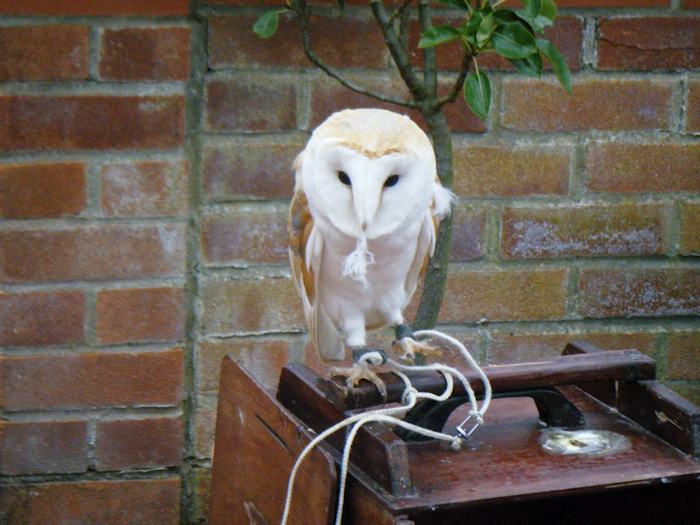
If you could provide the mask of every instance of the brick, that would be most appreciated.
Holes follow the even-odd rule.
[[[468,144],[455,147],[454,154],[454,167],[455,177],[453,191],[462,196],[487,197],[541,195],[567,195],[568,186],[572,160],[573,148],[569,146],[523,146],[507,144],[489,145],[477,145]]]
[[[259,332],[269,331],[274,332],[294,331],[306,328],[301,300],[298,296],[290,279],[282,278],[270,278],[229,280],[222,278],[213,278],[204,282],[202,295],[203,305],[203,332],[208,335]]]
[[[153,479],[100,481],[88,480],[82,481],[4,485],[0,493],[0,522],[29,525],[61,525],[72,523],[83,525],[174,525],[180,524],[180,479],[176,475]]]
[[[243,66],[282,67],[315,67],[306,57],[303,47],[302,30],[296,16],[289,14],[280,20],[280,29],[270,40],[262,40],[251,30],[258,16],[214,16],[209,19],[209,64],[212,69]],[[323,61],[333,67],[385,68],[388,63],[389,53],[380,30],[374,19],[360,18],[347,13],[341,17],[311,17],[310,26],[311,47]]]
[[[577,340],[587,341],[604,350],[635,349],[653,357],[655,353],[656,334],[645,332],[585,332],[581,333],[573,332],[564,333],[499,333],[493,334],[489,343],[488,362],[493,364],[518,363],[547,360],[560,355],[568,343]]]
[[[122,162],[103,165],[100,172],[101,182],[101,201],[103,213],[108,216],[119,217],[169,216],[185,215],[188,207],[187,199],[188,195],[187,183],[188,175],[188,164],[184,161],[148,161],[142,162],[126,163]]]
[[[70,344],[83,342],[84,334],[85,300],[81,291],[54,291],[48,292],[9,293],[0,292],[0,346],[36,346]]]
[[[485,320],[494,321],[560,319],[566,314],[566,285],[568,272],[564,269],[500,270],[474,271],[466,269],[456,269],[449,272],[440,317],[441,322],[454,323],[471,322]]]
[[[668,344],[668,359],[669,359],[666,379],[671,380],[700,380],[700,331],[681,331],[670,334]]]
[[[104,96],[98,95],[68,96],[20,96],[6,95],[0,97],[0,120],[9,124],[0,128],[0,151],[19,150],[47,150],[51,149],[74,150],[171,148],[181,146],[184,138],[184,100],[182,96]]]
[[[509,207],[502,214],[502,253],[507,258],[541,258],[660,255],[664,253],[667,240],[666,216],[669,212],[668,208],[659,205],[638,203],[617,205],[568,205],[564,207]]]
[[[364,108],[368,107],[384,109],[409,115],[419,126],[426,130],[427,124],[419,112],[415,110],[407,110],[392,104],[381,102],[373,98],[359,94],[348,89],[334,81],[323,78],[312,84],[310,129],[315,128],[334,112],[348,108]],[[458,97],[455,103],[445,106],[444,112],[451,130],[455,132],[483,132],[487,129],[486,124],[477,117],[469,110],[463,97]],[[400,100],[411,100],[410,95],[402,81],[395,79],[388,82],[385,78],[359,79],[352,79],[372,92],[390,96]]]
[[[87,471],[87,423],[83,421],[64,421],[20,422],[0,421],[0,475],[20,475],[62,473],[78,473]]]
[[[669,129],[669,106],[672,94],[672,84],[664,81],[623,79],[588,79],[575,82],[573,86],[573,94],[569,95],[556,81],[539,79],[507,78],[503,81],[502,124],[507,128],[518,130],[552,132],[557,131]]]
[[[581,312],[584,316],[596,318],[613,317],[645,317],[699,315],[700,311],[700,271],[690,268],[646,269],[635,269],[631,268],[619,269],[608,268],[582,270],[580,277]]]
[[[190,40],[191,32],[189,27],[155,27],[139,28],[130,27],[126,28],[105,28],[101,36],[101,47],[99,69],[101,79],[123,81],[183,81],[188,79],[190,66]]]
[[[453,225],[451,251],[451,261],[456,262],[465,262],[479,259],[483,257],[485,253],[485,247],[483,243],[484,230],[486,219],[486,213],[482,210],[471,209],[463,206],[456,206],[453,210]]]
[[[177,466],[181,464],[181,460],[183,441],[183,424],[182,417],[154,417],[145,419],[98,421],[96,426],[95,449],[96,469],[100,471],[126,469]]]
[[[684,143],[629,144],[625,143],[595,143],[590,146],[587,155],[589,179],[587,185],[592,190],[618,193],[686,191],[691,192],[700,192],[700,144]]]
[[[598,57],[597,69],[610,70],[624,69],[629,70],[669,70],[690,69],[700,67],[700,19],[684,17],[650,17],[646,18],[614,18],[601,20],[599,24]]]
[[[586,8],[610,8],[619,7],[640,8],[663,7],[668,7],[669,3],[668,0],[559,0],[556,5],[560,8],[579,8],[577,7]]]
[[[279,3],[275,0],[206,0],[202,3],[213,5],[247,6],[254,6],[258,7],[263,6],[269,6],[278,7]],[[329,6],[338,6],[337,0],[319,0],[314,4]],[[355,6],[360,5],[366,6],[366,0],[345,0],[345,5],[351,5]],[[384,2],[386,6],[397,6],[401,4],[401,0],[388,0]]]
[[[194,468],[191,482],[193,485],[194,498],[192,504],[192,521],[195,523],[206,523],[209,515],[212,472],[210,468]]]
[[[0,55],[4,58],[0,64],[0,80],[34,81],[53,80],[80,80],[88,78],[89,73],[88,66],[89,30],[87,26],[71,25],[39,25],[35,26],[0,27]]]
[[[96,336],[99,344],[115,344],[152,341],[178,341],[184,339],[185,311],[185,296],[183,288],[143,288],[139,289],[121,289],[100,291],[97,296],[96,311]]]
[[[36,229],[32,230],[5,230],[0,233],[0,281],[14,283],[40,281],[97,280],[166,276],[182,276],[185,266],[185,238],[184,226],[179,224],[164,224],[160,225],[110,225],[73,227],[57,230]]]
[[[56,163],[54,164],[10,164],[0,165],[0,217],[8,219],[39,218],[55,218],[79,214],[84,210],[86,203],[86,188],[85,165],[81,163]]]
[[[381,102],[372,98],[357,93],[324,76],[318,76],[311,85],[311,110],[309,126],[309,130],[314,129],[333,113],[345,109],[353,109],[370,107],[392,111],[402,111],[392,104]],[[410,96],[403,82],[395,78],[362,77],[350,76],[349,78],[356,83],[371,91],[402,100],[409,100]]]
[[[198,458],[209,458],[213,457],[214,440],[216,421],[217,399],[214,395],[197,395],[197,405],[194,414],[194,427],[195,449]]]
[[[700,405],[700,382],[686,382],[662,381],[666,386],[670,388],[676,393],[682,397],[697,405]]]
[[[292,196],[294,183],[292,172],[292,162],[304,147],[303,143],[281,144],[269,141],[250,143],[227,142],[205,145],[203,152],[203,182],[207,198],[214,201],[241,198],[288,198]]]
[[[689,132],[693,132],[697,133],[700,132],[700,81],[692,81],[688,83],[688,98],[686,118],[686,130]]]
[[[227,355],[231,355],[233,359],[244,367],[266,388],[272,390],[276,389],[279,379],[281,369],[288,363],[289,345],[286,341],[278,340],[253,340],[247,339],[229,339],[221,341],[204,341],[199,344],[197,355],[198,388],[199,392],[214,394],[218,392],[221,361]]]
[[[71,0],[71,2],[57,2],[53,0],[15,0],[4,3],[0,6],[0,14],[19,15],[79,15],[98,16],[141,15],[180,16],[189,14],[189,0],[150,0],[146,3],[142,0]]]
[[[296,130],[297,81],[286,76],[255,76],[238,73],[234,79],[208,81],[205,86],[206,96],[206,112],[205,121],[207,130],[215,132],[222,131],[260,132]]]
[[[228,210],[225,214],[217,213],[206,215],[202,221],[202,243],[204,260],[208,263],[222,265],[248,262],[269,263],[285,263],[288,259],[288,236],[287,232],[288,212],[287,207],[268,207],[240,205]]]
[[[680,252],[683,255],[700,255],[700,202],[685,202],[681,204],[681,229]]]
[[[179,348],[165,351],[152,352],[102,353],[91,352],[74,355],[30,356],[25,355],[0,357],[0,376],[4,379],[0,385],[0,407],[6,411],[96,408],[114,406],[158,406],[179,404],[182,398],[183,386],[183,352]]]

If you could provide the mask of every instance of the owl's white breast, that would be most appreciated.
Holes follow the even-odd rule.
[[[335,324],[342,327],[346,318],[359,312],[365,317],[367,325],[388,324],[395,321],[395,317],[400,314],[410,298],[406,296],[405,286],[407,274],[415,256],[419,232],[423,217],[405,222],[396,232],[374,239],[368,240],[368,250],[373,254],[374,262],[367,267],[367,285],[348,276],[343,276],[342,270],[345,259],[356,247],[357,239],[344,234],[327,221],[320,221],[319,227],[324,243],[321,272],[320,299],[324,309]]]

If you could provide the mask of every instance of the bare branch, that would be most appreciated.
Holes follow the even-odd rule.
[[[473,55],[469,50],[465,50],[465,52],[459,75],[455,81],[449,93],[444,97],[438,99],[435,104],[435,108],[439,109],[446,104],[454,102],[461,91],[471,66]]]
[[[436,55],[436,51],[434,47],[428,47],[423,50],[424,62],[424,85],[429,97],[434,100],[437,96],[437,78]],[[422,34],[428,32],[432,27],[432,18],[429,0],[418,0],[419,22]]]
[[[305,0],[296,0],[291,7],[296,13],[302,24],[302,34],[303,46],[305,54],[310,61],[322,71],[345,87],[357,93],[374,99],[382,102],[412,109],[416,109],[420,106],[415,102],[407,100],[398,99],[379,93],[370,90],[340,75],[341,74],[324,62],[313,49],[311,44],[310,29],[310,11]]]
[[[425,88],[416,75],[409,61],[406,50],[402,47],[393,25],[389,20],[387,13],[381,0],[370,0],[372,11],[382,31],[385,42],[389,50],[402,78],[415,100],[420,105],[428,98],[428,94]]]
[[[393,23],[395,19],[399,16],[403,18],[404,14],[408,12],[407,8],[413,0],[404,0],[403,4],[396,9],[389,17],[388,22]]]
[[[402,9],[400,13],[399,28],[399,42],[402,48],[407,55],[408,58],[409,52],[408,48],[409,44],[410,15],[410,10],[406,9]],[[411,0],[407,0],[403,5],[407,7]]]

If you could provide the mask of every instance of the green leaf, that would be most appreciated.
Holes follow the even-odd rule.
[[[522,74],[529,76],[538,77],[541,75],[543,68],[543,61],[541,56],[538,52],[523,59],[511,59],[509,60],[516,68]]]
[[[554,20],[557,15],[557,7],[553,0],[541,0],[542,4],[539,14],[532,22],[533,27],[538,33],[542,34],[545,28],[553,25]]]
[[[541,6],[538,17],[539,16],[546,18],[552,24],[557,15],[557,7],[553,0],[541,0]]]
[[[466,32],[468,36],[475,36],[484,17],[482,13],[476,10],[471,16],[468,21],[466,27]]]
[[[523,4],[524,8],[522,11],[528,15],[529,17],[534,19],[536,17],[540,14],[542,4],[542,0],[521,0]]]
[[[487,120],[491,101],[491,88],[489,79],[482,71],[471,71],[468,75],[464,85],[464,91],[466,102],[474,113],[483,120]]]
[[[552,64],[555,73],[561,84],[570,95],[572,93],[571,76],[568,66],[564,58],[557,48],[550,41],[542,39],[537,39],[536,44],[538,49]]]
[[[521,59],[537,52],[534,35],[520,22],[501,24],[495,30],[492,39],[492,43],[496,51],[501,55],[510,59]]]
[[[266,39],[272,37],[277,30],[279,23],[279,15],[286,11],[277,9],[278,10],[269,10],[259,17],[253,26],[253,30],[258,37]]]
[[[476,34],[476,41],[480,48],[486,44],[493,33],[495,28],[495,20],[492,13],[483,18],[479,25],[478,30]]]
[[[518,22],[519,19],[514,10],[508,9],[497,9],[493,14],[496,21],[503,24],[507,23]]]
[[[556,6],[552,0],[522,0],[524,8],[514,11],[517,16],[522,20],[528,23],[533,29],[533,31],[539,34],[543,34],[545,28],[551,26],[557,14],[557,10]]]
[[[437,26],[429,28],[429,30],[423,33],[417,47],[423,49],[432,47],[452,41],[460,37],[461,33],[456,28],[449,26]]]

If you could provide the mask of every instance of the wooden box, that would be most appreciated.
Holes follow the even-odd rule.
[[[434,441],[417,441],[380,423],[369,424],[359,433],[352,452],[343,519],[346,524],[592,524],[599,523],[700,524],[700,409],[654,381],[655,365],[652,359],[634,350],[602,352],[585,343],[569,344],[560,358],[547,362],[484,368],[498,395],[488,413],[486,422],[457,453]],[[268,392],[228,356],[222,365],[213,469],[210,524],[275,524],[280,522],[289,474],[296,457],[315,434],[352,413],[373,407],[381,401],[373,386],[362,384],[353,390],[322,378],[300,364],[284,368],[277,393]],[[302,465],[294,487],[289,524],[323,525],[334,522],[338,486],[338,463],[345,435],[341,431],[314,450]],[[610,431],[627,439],[627,447],[607,455],[556,455],[544,449],[542,438],[553,431],[541,421],[558,425],[557,412],[518,394],[544,388],[561,395],[578,416],[565,420],[580,428]],[[421,390],[441,391],[444,381],[437,373],[412,376],[414,384]],[[392,374],[385,375],[390,403],[399,400],[402,385]],[[458,407],[444,425],[448,433],[460,416]]]

